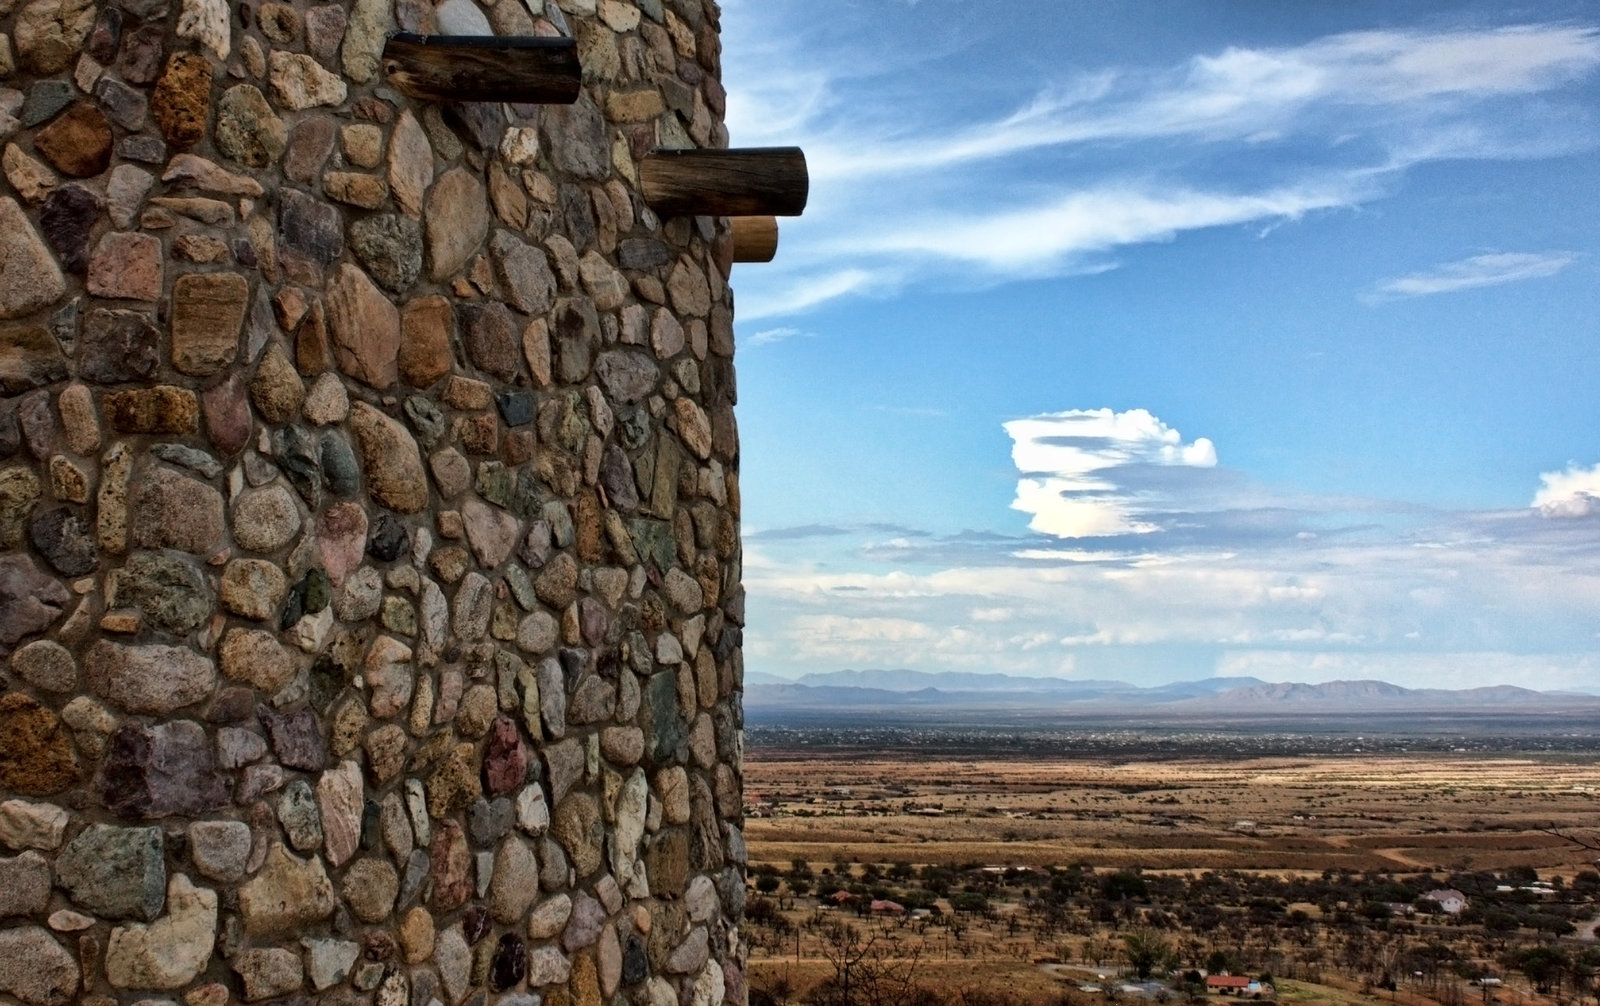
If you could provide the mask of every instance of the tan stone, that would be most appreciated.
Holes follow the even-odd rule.
[[[55,258],[44,244],[18,203],[9,197],[0,198],[0,318],[14,318],[29,314],[58,300],[66,291],[65,281]]]
[[[16,143],[7,144],[0,162],[7,179],[22,198],[29,202],[37,202],[45,198],[60,181],[59,177],[51,168],[26,154]]]
[[[87,456],[98,450],[101,439],[98,415],[95,406],[92,392],[83,383],[75,383],[62,390],[58,398],[58,406],[68,446],[76,454]]]
[[[402,329],[398,363],[399,376],[407,385],[420,388],[429,386],[447,375],[453,367],[452,337],[454,329],[454,314],[450,303],[445,297],[434,296],[416,299],[407,303],[402,314]]]
[[[179,371],[194,376],[204,376],[219,373],[237,357],[239,337],[248,308],[249,284],[243,274],[226,273],[192,273],[181,276],[174,282],[171,333],[172,363]]]
[[[382,179],[375,175],[356,172],[328,172],[322,179],[323,194],[333,200],[366,209],[376,209],[383,206],[388,197],[388,187]]]
[[[424,221],[425,249],[430,279],[446,282],[462,269],[487,236],[490,223],[486,190],[474,174],[463,168],[455,168],[439,178],[428,194],[427,211]]]
[[[403,956],[407,963],[415,964],[424,962],[433,955],[436,938],[436,929],[433,917],[426,909],[419,906],[413,908],[402,918],[398,933]]]
[[[246,932],[253,936],[292,936],[308,926],[330,916],[334,910],[333,887],[320,858],[315,856],[302,860],[292,855],[280,844],[275,843],[267,854],[264,864],[253,879],[239,890],[238,901]]]
[[[665,111],[660,91],[654,88],[628,91],[613,90],[606,96],[605,109],[607,117],[616,123],[627,124],[652,122]]]
[[[388,180],[395,201],[402,211],[413,217],[421,217],[425,193],[434,180],[433,151],[425,132],[409,109],[402,112],[395,126],[391,140],[387,165]]]
[[[231,680],[246,683],[269,695],[275,693],[291,680],[297,672],[296,662],[292,654],[281,645],[273,634],[259,630],[232,629],[224,638],[219,653],[222,673]]]
[[[169,434],[185,435],[194,433],[198,428],[199,404],[193,390],[162,385],[106,395],[104,402],[105,413],[113,429],[123,433]]]
[[[420,451],[415,441],[402,424],[363,402],[352,402],[350,426],[355,435],[368,487],[373,497],[380,503],[402,513],[418,513],[428,505],[428,489]]]
[[[251,399],[267,421],[276,424],[288,422],[297,415],[305,399],[305,389],[297,371],[280,346],[272,345],[266,351],[250,384]]]
[[[398,378],[398,357],[401,346],[401,315],[392,302],[360,268],[346,263],[336,267],[330,281],[325,303],[336,361],[343,372],[379,390],[390,388]]]
[[[12,30],[19,64],[24,69],[43,76],[56,74],[72,65],[93,24],[97,9],[93,0],[33,0],[18,13]]]

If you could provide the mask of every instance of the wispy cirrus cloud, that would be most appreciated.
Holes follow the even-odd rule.
[[[1555,276],[1565,270],[1581,257],[1575,252],[1557,251],[1536,253],[1496,253],[1484,254],[1442,264],[1432,269],[1382,281],[1375,288],[1375,300],[1409,297],[1432,296]]]
[[[1044,88],[1016,95],[1009,111],[952,116],[936,90],[899,86],[926,71],[906,57],[862,59],[847,46],[805,43],[828,26],[802,20],[778,22],[775,9],[743,0],[726,4],[730,129],[739,143],[801,143],[807,151],[814,189],[807,217],[785,223],[785,249],[777,262],[739,281],[742,323],[790,318],[841,298],[892,296],[923,284],[989,285],[1021,279],[1092,273],[1123,266],[1119,251],[1205,229],[1245,225],[1261,236],[1280,224],[1380,201],[1417,165],[1448,159],[1527,159],[1591,148],[1600,134],[1591,111],[1567,92],[1600,73],[1600,29],[1560,23],[1341,33],[1290,46],[1233,46],[1159,66],[1108,65],[1065,72]],[[1516,264],[1478,262],[1482,275],[1436,276],[1433,283],[1488,286]],[[1391,281],[1425,285],[1428,275]],[[1381,296],[1414,296],[1407,287]]]
[[[823,127],[812,159],[821,178],[915,173],[1051,147],[1176,138],[1202,143],[1265,142],[1296,133],[1326,134],[1335,125],[1382,126],[1373,114],[1412,121],[1443,117],[1479,102],[1560,88],[1600,68],[1600,31],[1584,27],[1525,25],[1486,30],[1437,32],[1376,31],[1339,34],[1298,46],[1277,48],[1232,47],[1167,68],[1110,68],[1089,72],[1040,92],[1010,115],[936,135],[882,135],[873,142],[828,142],[834,131]],[[808,95],[828,88],[814,69],[799,76]],[[760,119],[791,129],[803,122],[790,115]],[[816,112],[828,103],[811,99],[800,104]]]
[[[748,345],[752,347],[771,344],[798,337],[809,337],[813,334],[803,329],[791,326],[780,326],[772,328],[763,329],[752,334],[747,341]]]

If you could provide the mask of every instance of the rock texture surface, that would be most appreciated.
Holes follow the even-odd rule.
[[[219,0],[0,0],[0,561],[0,999],[36,1006],[264,1002],[432,1006],[742,1001],[744,845],[740,830],[742,589],[726,221],[657,217],[641,200],[635,159],[655,146],[723,146],[717,4],[700,0],[282,0],[236,5]],[[379,58],[388,32],[453,25],[506,34],[575,34],[585,63],[584,93],[572,107],[412,102],[390,87]]]

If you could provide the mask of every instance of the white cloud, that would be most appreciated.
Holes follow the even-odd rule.
[[[938,135],[842,136],[837,128],[811,129],[807,147],[814,176],[824,178],[914,173],[1007,156],[1041,148],[1178,137],[1204,142],[1263,142],[1308,129],[1308,112],[1350,112],[1370,119],[1377,109],[1412,118],[1442,102],[1470,102],[1559,88],[1600,69],[1600,31],[1572,26],[1528,25],[1496,29],[1447,32],[1372,31],[1340,34],[1285,48],[1232,47],[1165,69],[1116,68],[1095,70],[1043,91],[1010,115]],[[832,107],[816,93],[838,85],[811,67],[779,77],[790,100],[777,112],[770,102],[729,103],[732,126],[772,135],[770,123],[781,122],[792,135],[809,125],[805,113]],[[756,93],[775,87],[769,78]]]
[[[1464,687],[1509,682],[1547,688],[1593,684],[1600,619],[1600,545],[1579,526],[1546,523],[1528,514],[1480,526],[1473,517],[1441,517],[1444,525],[1421,535],[1435,547],[1414,548],[1409,537],[1388,535],[1233,551],[1168,549],[1139,564],[997,558],[988,565],[952,564],[909,556],[888,568],[872,569],[842,553],[819,564],[815,543],[805,543],[803,562],[767,559],[746,569],[751,639],[762,641],[754,669],[797,671],[871,666],[1116,676],[1169,681],[1175,672],[1161,662],[1176,651],[1197,654],[1176,673],[1189,678],[1218,673],[1313,681],[1374,676],[1412,686]],[[1562,561],[1552,563],[1547,542],[1522,542],[1520,535],[1541,529],[1560,533]],[[1126,656],[1109,675],[1096,662],[1119,654]]]
[[[1013,508],[1033,515],[1028,527],[1063,539],[1154,532],[1158,527],[1140,518],[1141,513],[1151,502],[1117,484],[1116,469],[1124,466],[1149,465],[1213,468],[1217,463],[1216,449],[1209,439],[1199,438],[1185,445],[1180,434],[1143,408],[1117,413],[1110,409],[1055,412],[1004,423],[1013,441],[1012,456],[1020,474]]]
[[[867,292],[885,285],[889,280],[885,274],[860,268],[851,268],[815,274],[807,274],[775,291],[761,291],[739,302],[739,317],[741,321],[753,321],[798,314],[818,305],[844,296]]]
[[[787,326],[782,326],[759,331],[750,336],[747,344],[752,347],[776,343],[792,338],[809,336],[813,334],[799,328]]]
[[[1582,518],[1600,512],[1600,464],[1586,469],[1571,465],[1565,471],[1541,473],[1539,477],[1542,485],[1535,495],[1532,505],[1545,517],[1558,518]]]
[[[1552,23],[1435,31],[1370,31],[1333,35],[1286,47],[1236,46],[1158,67],[1104,66],[1068,75],[988,119],[954,115],[928,70],[910,58],[866,60],[789,6],[738,2],[725,7],[730,130],[738,143],[798,143],[806,149],[813,195],[806,218],[785,225],[785,249],[775,264],[738,278],[741,323],[788,317],[846,297],[894,295],[910,286],[954,282],[970,285],[1105,271],[1123,264],[1108,257],[1119,249],[1172,240],[1197,229],[1250,224],[1257,236],[1316,211],[1360,206],[1385,197],[1409,168],[1440,159],[1541,157],[1593,147],[1593,115],[1562,92],[1600,71],[1600,30]],[[1449,290],[1511,281],[1559,268],[1553,259],[1519,264],[1486,257],[1475,274],[1431,278]],[[1383,296],[1416,295],[1408,288],[1381,291]],[[1429,275],[1393,281],[1426,285]]]
[[[1312,211],[1350,206],[1362,199],[1362,191],[1350,185],[1328,184],[1242,194],[1184,189],[1159,190],[1117,186],[1070,192],[1039,204],[966,217],[929,215],[878,236],[848,241],[856,253],[901,257],[911,255],[972,264],[1012,275],[1049,274],[1084,256],[1124,246],[1171,240],[1181,232],[1229,225],[1297,219]]]
[[[1376,288],[1378,294],[1394,297],[1412,297],[1442,294],[1554,276],[1575,262],[1580,256],[1572,252],[1545,252],[1541,253],[1499,253],[1479,255],[1440,265],[1434,269],[1380,282]]]

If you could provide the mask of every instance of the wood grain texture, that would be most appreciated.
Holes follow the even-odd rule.
[[[431,101],[498,101],[535,104],[572,104],[581,90],[581,67],[573,38],[523,36],[461,36],[396,33],[386,40],[382,63],[391,86],[413,98]]]
[[[762,216],[799,216],[804,210],[808,196],[809,179],[803,152],[794,147],[717,150],[656,150],[642,159],[638,168],[645,200],[659,215]]]
[[[731,222],[733,241],[733,263],[770,263],[775,257],[779,241],[779,225],[774,216],[752,216],[748,217],[732,217]]]

